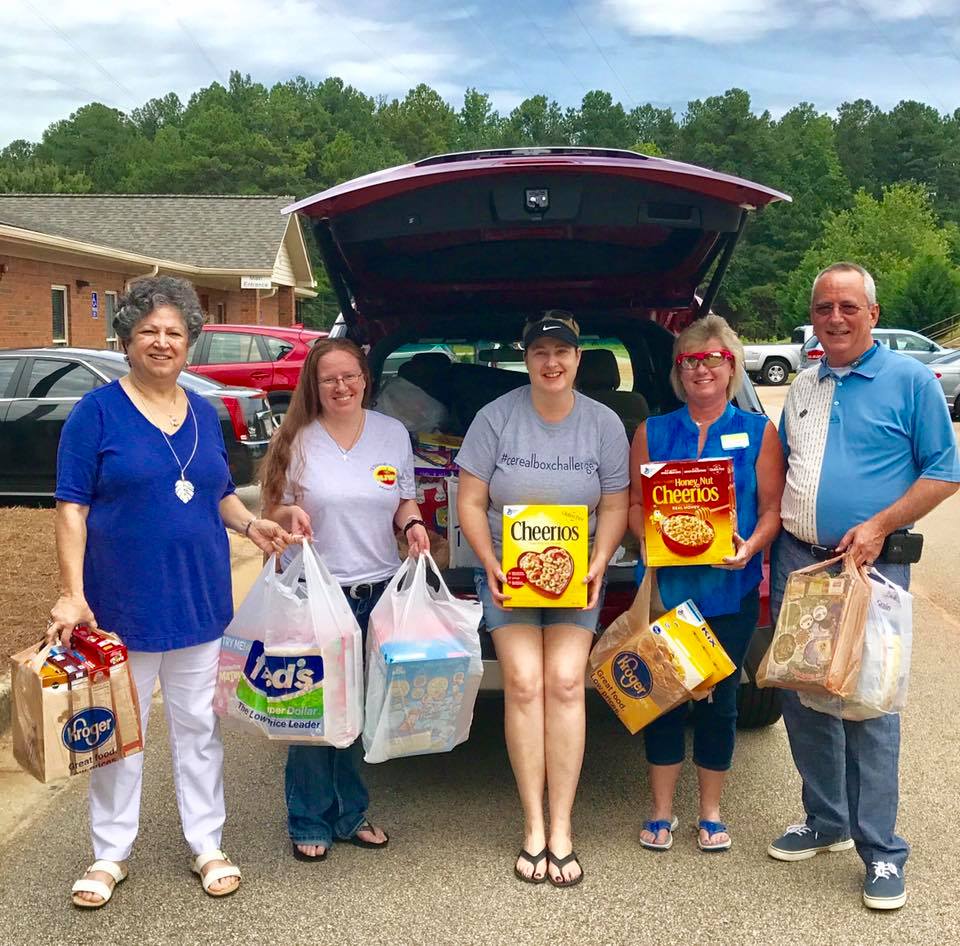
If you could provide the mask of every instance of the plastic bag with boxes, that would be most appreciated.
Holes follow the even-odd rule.
[[[844,719],[860,721],[902,711],[906,704],[912,646],[912,595],[874,569],[867,571],[870,587],[870,594],[860,667],[855,689],[847,699],[828,693],[801,692],[799,696],[801,703],[812,709]]]
[[[367,691],[363,741],[366,762],[375,763],[398,757],[449,751],[468,738],[483,669],[478,629],[483,609],[478,602],[458,599],[449,592],[430,553],[423,553],[416,560],[406,559],[371,612],[367,640]]]

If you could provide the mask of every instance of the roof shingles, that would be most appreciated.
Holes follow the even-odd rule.
[[[287,196],[132,195],[38,195],[0,194],[0,223],[29,230],[203,268],[272,270],[289,219],[279,212],[295,199]]]

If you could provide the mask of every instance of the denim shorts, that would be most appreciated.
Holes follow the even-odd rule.
[[[487,632],[491,632],[506,625],[524,625],[544,628],[553,625],[564,625],[582,627],[595,634],[601,609],[603,604],[607,581],[604,576],[598,602],[594,608],[587,610],[576,608],[521,608],[505,609],[498,606],[490,593],[486,573],[483,569],[474,569],[474,581],[478,598],[482,605],[484,621]]]

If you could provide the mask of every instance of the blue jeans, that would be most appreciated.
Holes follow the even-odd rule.
[[[759,591],[755,589],[742,598],[740,611],[735,614],[708,617],[707,622],[731,659],[736,665],[736,671],[716,685],[709,699],[694,701],[693,718],[694,733],[693,760],[701,768],[717,771],[727,771],[731,766],[735,742],[737,715],[737,699],[742,667],[759,615]],[[650,723],[643,731],[646,757],[650,765],[673,765],[683,761],[686,753],[685,728],[689,704],[684,703]]]
[[[353,836],[364,822],[369,801],[368,792],[359,771],[362,751],[359,738],[352,746],[343,749],[327,746],[293,745],[289,746],[285,772],[285,790],[289,836],[294,843],[330,847],[336,839],[347,839]],[[386,584],[381,582],[370,597],[362,599],[347,598],[363,634],[364,650],[370,613],[382,594]]]
[[[808,827],[829,839],[853,838],[859,855],[866,865],[879,860],[890,862],[902,868],[909,854],[909,844],[895,833],[898,802],[898,770],[901,720],[898,713],[864,721],[842,720],[802,706],[796,693],[785,689],[782,694],[783,715],[794,761],[803,783],[802,798]],[[782,603],[788,573],[815,563],[809,549],[784,531],[773,547],[771,567],[771,612],[775,623]],[[887,578],[908,589],[910,576],[909,565],[877,563],[875,567]]]

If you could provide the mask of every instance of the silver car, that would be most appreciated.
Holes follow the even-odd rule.
[[[871,337],[886,347],[925,363],[929,363],[949,353],[951,349],[946,348],[916,332],[904,329],[873,328]],[[803,345],[801,353],[801,370],[818,362],[824,353],[817,336],[811,335]]]
[[[960,350],[952,350],[929,363],[929,366],[936,376],[946,397],[947,405],[952,417],[956,420],[960,420],[960,403],[958,403],[958,393],[960,393]]]

